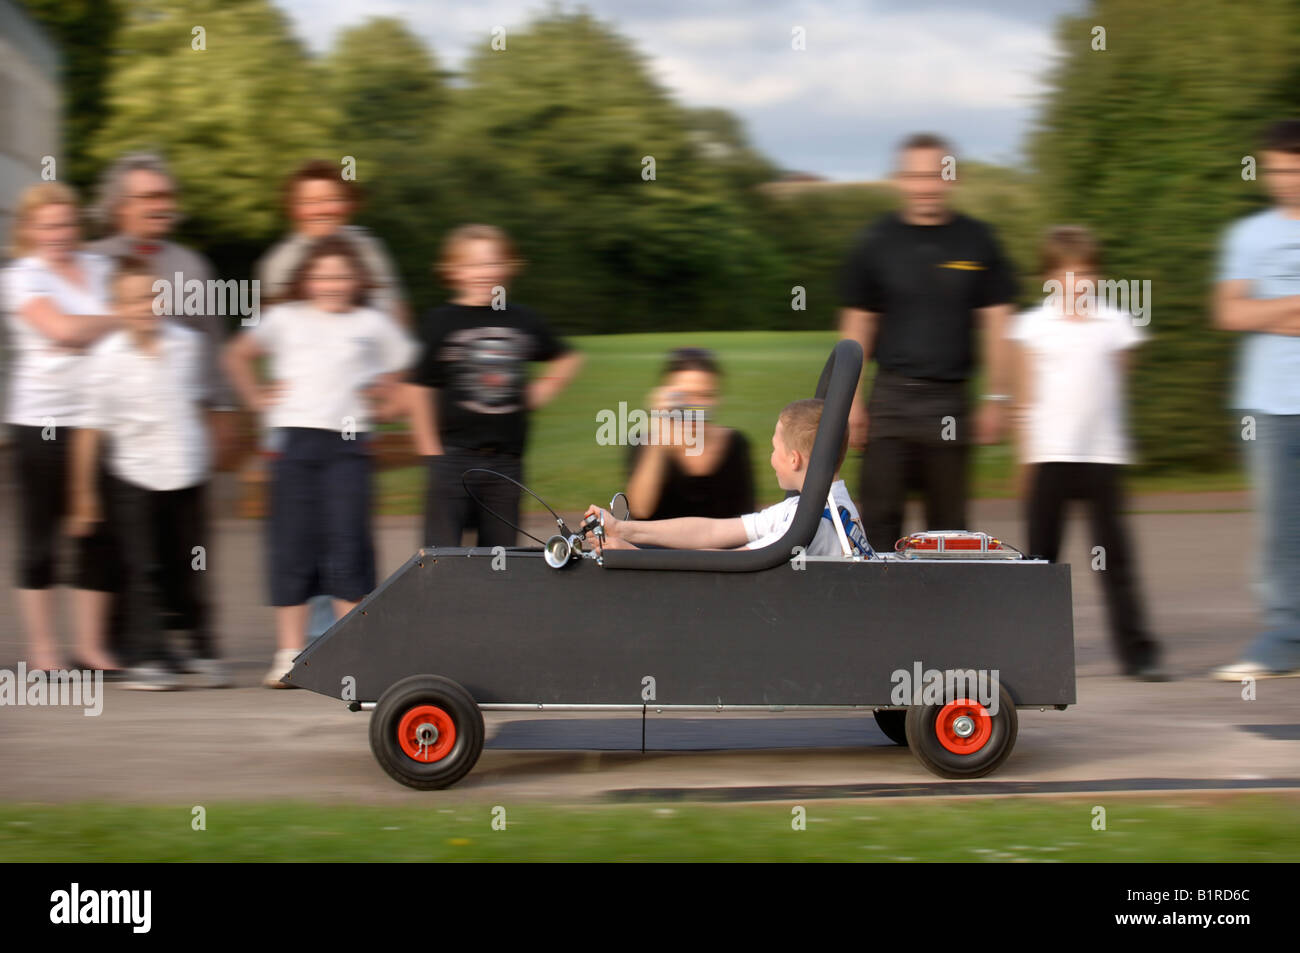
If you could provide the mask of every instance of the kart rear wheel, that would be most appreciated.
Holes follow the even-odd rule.
[[[904,746],[908,745],[905,725],[907,713],[907,709],[883,709],[874,711],[874,716],[878,726],[884,735],[897,745]]]
[[[935,775],[947,778],[972,778],[987,775],[1000,766],[1012,752],[1018,732],[1018,719],[1012,699],[1004,686],[1000,686],[997,713],[992,715],[980,702],[970,699],[960,699],[944,705],[923,705],[909,708],[906,717],[906,734],[909,745],[920,762]]]
[[[398,681],[381,696],[372,715],[369,734],[372,751],[380,766],[394,779],[407,786],[422,790],[443,789],[460,780],[473,768],[482,751],[485,733],[481,711],[470,694],[456,682],[439,676],[417,675]]]

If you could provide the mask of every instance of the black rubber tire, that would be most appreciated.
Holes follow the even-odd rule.
[[[907,709],[883,709],[874,711],[874,716],[880,730],[896,745],[907,746],[906,723]]]
[[[421,790],[441,789],[456,783],[474,767],[482,751],[485,735],[482,713],[472,696],[459,684],[442,676],[416,675],[399,681],[384,692],[372,714],[369,732],[370,745],[375,758],[388,775],[404,785]],[[424,764],[406,754],[398,741],[397,728],[404,713],[413,707],[426,704],[434,705],[449,713],[456,730],[456,740],[451,751],[436,763]]]
[[[1005,686],[999,686],[1000,695],[997,715],[992,716],[992,731],[987,743],[976,753],[958,754],[949,750],[940,742],[935,729],[936,718],[944,706],[938,705],[913,706],[907,710],[906,731],[909,747],[923,766],[940,777],[957,779],[981,777],[995,771],[1009,756],[1014,746],[1018,731],[1018,719],[1014,704]]]

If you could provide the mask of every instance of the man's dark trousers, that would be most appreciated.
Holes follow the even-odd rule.
[[[878,550],[891,551],[903,532],[904,508],[908,492],[915,489],[922,493],[925,509],[925,529],[938,530],[966,529],[967,470],[970,445],[968,383],[964,381],[935,381],[910,378],[882,370],[877,373],[868,404],[868,434],[859,483],[858,504],[868,542]]]

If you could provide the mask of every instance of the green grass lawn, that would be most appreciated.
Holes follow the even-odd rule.
[[[514,861],[523,860],[716,861],[811,860],[836,861],[1294,861],[1300,854],[1300,815],[1295,798],[1263,794],[1172,794],[1151,798],[1100,795],[1065,800],[1016,798],[915,801],[800,802],[735,805],[663,804],[563,806],[525,802],[504,805],[505,830],[492,829],[493,805],[450,802],[447,795],[431,794],[421,807],[327,806],[300,804],[216,804],[206,806],[206,831],[191,830],[191,806],[0,805],[0,861]],[[1106,809],[1106,831],[1093,830],[1094,806]],[[806,809],[806,830],[792,829],[797,805]]]
[[[606,408],[617,412],[619,401],[626,401],[630,409],[644,406],[668,351],[677,346],[707,347],[717,351],[725,372],[719,421],[744,432],[750,441],[759,504],[768,504],[782,498],[768,463],[771,436],[777,414],[789,401],[812,395],[824,363],[838,336],[833,332],[750,332],[746,331],[583,336],[570,339],[586,356],[586,363],[571,388],[533,417],[524,482],[557,510],[579,510],[593,502],[604,503],[625,484],[626,447],[598,445],[596,412]],[[1013,497],[1012,451],[1008,444],[975,449],[973,493],[974,497]],[[419,467],[387,471],[380,476],[381,512],[406,514],[421,512],[425,472]],[[1214,474],[1136,476],[1131,482],[1132,492],[1227,490],[1245,489],[1246,482],[1238,471]],[[861,456],[851,451],[842,474],[855,493]],[[541,508],[525,495],[524,510]]]

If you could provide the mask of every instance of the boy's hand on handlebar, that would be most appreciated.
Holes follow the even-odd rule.
[[[615,519],[610,512],[596,505],[591,505],[584,514],[584,520],[589,516],[598,515],[603,523],[604,537],[604,546],[611,548],[628,548],[630,544],[624,539],[621,532],[624,522]]]

